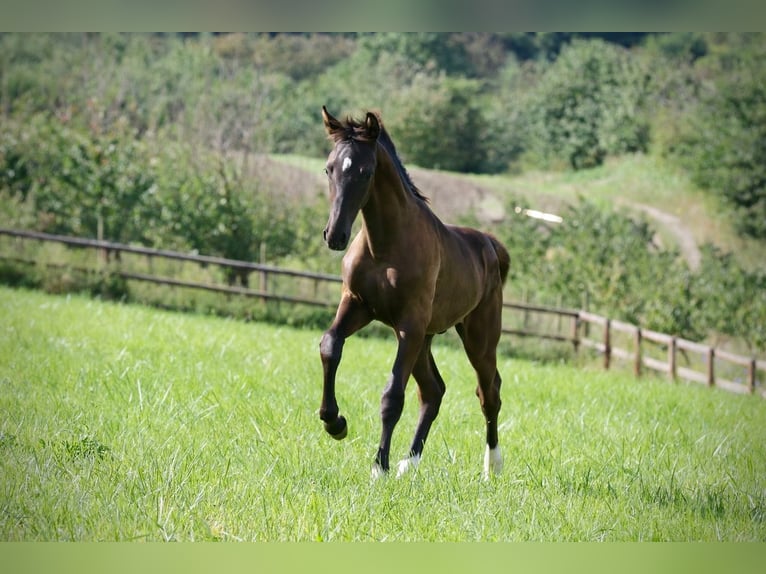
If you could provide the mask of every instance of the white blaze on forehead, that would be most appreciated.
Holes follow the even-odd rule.
[[[342,171],[345,172],[350,168],[352,164],[352,160],[348,157],[343,158],[342,167]]]

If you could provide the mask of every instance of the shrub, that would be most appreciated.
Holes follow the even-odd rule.
[[[675,251],[660,250],[654,243],[654,231],[648,223],[618,212],[604,210],[585,199],[563,211],[563,223],[550,226],[517,213],[495,231],[511,252],[511,287],[520,286],[552,301],[574,308],[585,307],[592,311],[657,330],[696,338],[705,332],[695,320],[696,300],[693,293],[694,279],[685,263]]]
[[[486,150],[484,136],[485,126],[482,112],[477,103],[478,84],[470,80],[450,78],[444,75],[436,76],[420,74],[399,97],[395,112],[387,123],[392,126],[391,132],[404,161],[413,163],[422,167],[463,172],[477,172],[482,170]]]
[[[740,337],[747,341],[751,348],[766,349],[766,274],[762,271],[747,271],[737,264],[732,254],[726,254],[711,245],[704,245],[702,251],[702,261],[694,282],[694,299],[700,303],[693,310],[697,321],[708,330],[725,336]]]
[[[743,234],[758,238],[766,238],[766,127],[766,74],[763,69],[763,59],[766,55],[766,46],[758,42],[706,64],[718,72],[711,75],[711,80],[702,84],[702,93],[696,107],[686,115],[676,138],[667,144],[672,157],[689,170],[695,183],[722,199],[733,211],[735,227]]]
[[[558,59],[545,70],[527,108],[528,119],[529,155],[532,160],[543,165],[567,164],[575,170],[601,165],[606,156],[646,150],[649,138],[648,123],[644,117],[644,105],[647,87],[645,74],[626,50],[598,40],[576,40],[564,48]]]
[[[146,222],[156,207],[152,200],[155,188],[146,147],[129,133],[117,131],[106,134],[90,134],[73,128],[46,114],[38,114],[26,122],[10,122],[0,141],[0,192],[32,203],[38,216],[38,227],[46,231],[119,241],[143,241]]]

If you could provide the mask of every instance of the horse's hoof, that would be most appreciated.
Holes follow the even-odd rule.
[[[386,470],[384,470],[380,464],[376,462],[373,465],[371,471],[371,479],[374,481],[387,477],[388,473]]]
[[[339,440],[346,438],[348,431],[348,426],[346,420],[343,416],[339,416],[336,420],[331,423],[325,423],[325,429],[334,439]]]
[[[400,478],[417,468],[420,461],[420,455],[414,455],[406,459],[400,461],[397,466],[397,478]]]

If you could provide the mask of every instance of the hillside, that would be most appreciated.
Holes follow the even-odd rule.
[[[4,135],[0,143],[0,193],[25,197],[30,187],[41,187],[33,209],[44,213],[38,228],[57,215],[59,231],[96,236],[98,218],[60,213],[94,202],[119,182],[117,214],[134,207],[152,214],[160,210],[146,189],[180,187],[196,174],[199,187],[227,184],[211,154],[242,154],[264,185],[293,193],[305,187],[304,173],[276,174],[253,154],[290,154],[321,158],[327,146],[318,111],[325,104],[337,115],[371,109],[381,112],[407,164],[463,173],[501,174],[455,180],[439,171],[411,170],[423,189],[430,190],[435,210],[450,221],[473,211],[480,220],[500,220],[510,195],[524,197],[535,210],[576,195],[629,198],[622,204],[654,217],[665,242],[679,243],[692,263],[696,260],[691,241],[713,241],[754,265],[762,261],[763,249],[736,239],[730,224],[721,225],[714,200],[740,214],[737,231],[744,236],[765,237],[761,146],[763,118],[762,62],[766,49],[763,33],[504,33],[374,33],[370,34],[19,34],[2,35]],[[117,240],[168,241],[167,229],[153,237],[125,227],[125,218],[118,214],[101,230]],[[517,176],[503,175],[521,166],[542,170]],[[690,188],[689,180],[706,190],[710,200]],[[724,130],[715,118],[738,119]],[[666,157],[675,168],[661,166],[653,157]],[[134,227],[142,231],[152,225],[140,220]],[[553,175],[544,172],[552,167],[567,170]],[[312,176],[321,179],[321,164]]]
[[[434,210],[447,222],[475,222],[507,244],[513,261],[508,289],[516,297],[537,303],[580,308],[694,340],[734,336],[749,348],[766,350],[766,247],[740,237],[766,238],[762,117],[766,106],[763,83],[764,34],[670,34],[596,37],[571,34],[372,34],[293,35],[9,34],[0,36],[3,59],[3,129],[0,135],[0,220],[5,226],[109,240],[336,273],[339,260],[323,246],[321,231],[327,216],[322,159],[329,148],[319,113],[323,104],[336,115],[378,110],[416,184],[429,196]],[[534,210],[561,215],[562,225],[526,218]],[[13,268],[6,275],[40,285],[34,272]]]
[[[766,258],[766,243],[742,237],[735,232],[725,211],[708,195],[696,188],[685,174],[649,155],[638,154],[608,160],[602,167],[578,172],[552,172],[530,171],[519,174],[484,175],[464,174],[413,167],[407,167],[415,182],[430,199],[433,210],[446,222],[455,222],[468,216],[475,216],[480,222],[502,221],[511,205],[523,201],[520,207],[553,213],[559,213],[565,204],[575,202],[580,196],[592,200],[605,207],[629,211],[640,217],[646,217],[658,234],[657,241],[661,246],[678,248],[693,269],[699,261],[699,245],[710,243],[733,255],[748,269],[763,269]],[[252,174],[261,178],[268,189],[279,195],[314,197],[325,192],[324,160],[291,155],[261,156],[254,161]]]

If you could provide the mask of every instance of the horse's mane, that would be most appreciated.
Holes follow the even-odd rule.
[[[375,112],[380,128],[380,133],[377,140],[386,151],[390,157],[402,181],[407,189],[417,198],[427,203],[429,201],[427,196],[423,195],[416,185],[415,185],[403,164],[398,154],[395,146],[382,121],[381,115]],[[348,141],[352,140],[356,141],[369,142],[373,140],[369,136],[365,122],[349,116],[347,116],[340,129],[334,131],[330,134],[330,138],[336,143],[340,141]]]

